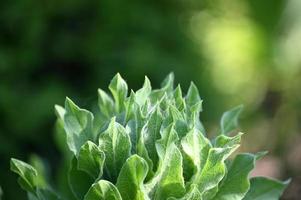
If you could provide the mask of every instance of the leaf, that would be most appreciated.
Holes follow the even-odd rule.
[[[194,185],[190,188],[192,188],[183,198],[183,200],[202,200],[201,194],[197,188],[197,187],[198,186]]]
[[[115,104],[117,112],[121,113],[124,109],[124,103],[127,96],[128,88],[127,84],[123,78],[121,77],[119,73],[116,74],[111,81],[109,86],[109,90],[110,90],[114,98],[115,102]]]
[[[154,164],[153,165],[153,161],[150,157],[146,147],[144,143],[144,137],[147,136],[146,127],[147,126],[144,126],[141,132],[141,135],[138,141],[137,148],[137,154],[140,156],[147,162],[148,168],[149,169],[148,172],[146,179],[147,180],[149,180],[152,176],[153,178],[154,172],[152,172],[157,169],[154,169],[153,171]]]
[[[196,127],[197,128],[204,134],[205,134],[205,130],[202,123],[201,122],[199,118],[201,110],[202,110],[202,100],[192,106],[188,109],[188,115],[187,120],[189,124],[189,127],[192,128]]]
[[[78,169],[84,171],[88,174],[95,180],[101,177],[103,172],[103,167],[105,159],[105,153],[101,151],[97,145],[90,141],[87,141],[81,148],[79,153],[78,160]]]
[[[106,157],[104,167],[105,169],[104,174],[108,179],[113,181],[114,182],[116,181],[117,177],[122,166],[126,160],[130,155],[131,148],[131,144],[129,134],[123,126],[116,122],[115,123],[115,118],[112,118],[112,119],[107,130],[100,135],[99,140],[99,144],[100,150],[101,150],[105,153]]]
[[[37,171],[38,176],[36,178],[36,186],[41,188],[45,188],[49,185],[47,184],[48,172],[45,163],[43,161],[39,156],[35,155],[31,155],[30,157],[30,161],[29,162],[32,167]]]
[[[146,188],[151,198],[155,200],[167,199],[168,197],[172,197],[179,198],[185,194],[185,188],[183,175],[182,160],[183,162],[181,153],[173,142],[168,145],[165,154],[160,154],[160,164],[156,175],[150,182],[146,184]]]
[[[84,200],[122,200],[120,194],[117,189],[111,182],[105,180],[101,180],[96,183],[93,184],[87,193],[84,198]]]
[[[100,89],[98,89],[98,105],[101,113],[105,116],[110,119],[113,115],[115,112],[114,103],[110,96],[104,91]]]
[[[238,118],[243,108],[243,105],[240,105],[226,112],[222,115],[220,126],[221,126],[221,134],[227,135],[232,131],[238,127]]]
[[[38,189],[37,192],[37,196],[38,198],[36,199],[41,200],[61,200],[61,198],[54,192],[50,190],[44,189]]]
[[[55,111],[56,115],[59,119],[64,120],[64,116],[66,111],[65,110],[62,106],[58,105],[55,105]]]
[[[135,103],[135,93],[131,90],[130,96],[126,99],[125,104],[125,122],[124,124],[128,123],[131,119],[134,119],[135,115],[134,117],[137,107]]]
[[[227,157],[234,151],[238,148],[239,145],[233,145],[235,146],[224,148],[211,148],[209,151],[207,159],[205,164],[202,170],[197,174],[193,183],[198,185],[198,188],[201,194],[202,194],[217,186],[224,176],[226,172],[226,167],[224,162]]]
[[[14,172],[19,175],[18,181],[21,187],[25,190],[30,192],[35,193],[36,188],[37,184],[37,179],[38,175],[36,169],[35,169],[30,165],[22,161],[12,158],[10,162],[10,170]]]
[[[150,95],[150,99],[151,103],[155,104],[156,103],[162,99],[166,94],[167,97],[171,97],[173,96],[174,80],[174,74],[172,73],[170,73],[163,81],[161,84],[161,88],[159,89],[152,90],[151,94]]]
[[[158,162],[158,155],[156,149],[156,141],[161,137],[160,133],[160,129],[163,121],[163,117],[161,113],[158,104],[154,109],[154,111],[150,114],[149,119],[146,126],[146,132],[144,136],[144,143],[147,149],[149,157],[150,157],[154,164],[156,166]]]
[[[151,89],[151,84],[148,78],[145,75],[145,79],[144,82],[143,87],[136,92],[135,96],[135,100],[138,104],[138,105],[142,107],[146,102],[148,98],[151,93],[152,87]]]
[[[94,180],[87,173],[83,171],[78,169],[78,162],[75,156],[72,160],[70,166],[70,168],[68,174],[68,182],[71,190],[74,196],[77,200],[82,200],[84,196],[89,189],[92,184],[93,184]]]
[[[178,85],[175,90],[173,96],[174,96],[175,106],[176,106],[178,110],[183,111],[181,110],[185,109],[186,105],[185,100],[182,96],[182,91],[180,85]]]
[[[180,111],[173,105],[169,105],[169,106],[166,112],[167,112],[167,116],[163,119],[163,127],[166,127],[170,125],[170,124],[174,124],[174,127],[179,137],[180,138],[181,138],[187,134],[188,130],[188,126],[185,119],[185,115],[184,111]]]
[[[219,189],[216,195],[213,199],[216,200],[239,200],[243,199],[243,198],[249,189],[250,187],[250,183],[248,177],[250,171],[254,168],[257,157],[256,155],[250,154],[244,153],[246,154],[240,154],[236,156],[228,171],[227,175],[225,179],[219,187]]]
[[[179,139],[177,134],[175,130],[174,129],[174,124],[170,124],[169,126],[162,131],[161,139],[156,142],[156,148],[158,155],[162,161],[167,151],[167,149],[171,144],[176,142]]]
[[[192,130],[188,132],[186,136],[181,140],[181,145],[184,152],[188,157],[193,164],[194,164],[195,172],[199,172],[202,169],[206,162],[209,150],[211,147],[210,141],[206,138],[203,135],[200,131],[196,129],[192,129]]]
[[[192,106],[200,102],[201,100],[198,89],[197,89],[196,85],[192,82],[191,81],[186,97],[185,97],[187,105],[191,107]]]
[[[3,192],[1,186],[0,187],[0,200],[2,199]]]
[[[94,118],[92,113],[84,109],[81,109],[77,106],[68,98],[66,98],[65,105],[65,109],[66,111],[64,117],[64,127],[67,134],[67,143],[69,147],[70,150],[77,156],[79,151],[81,147],[85,142],[89,140],[94,141],[93,126],[93,118]]]
[[[291,181],[288,181],[282,182],[263,177],[255,177],[250,180],[251,185],[250,189],[246,195],[243,199],[244,200],[278,200],[289,183]]]
[[[192,185],[190,190],[188,191],[184,197],[180,198],[168,198],[168,200],[202,200],[202,196],[198,189],[197,190],[197,186],[196,185]]]
[[[162,82],[161,85],[162,88],[168,95],[172,93],[174,86],[174,74],[172,71],[171,74],[170,72]]]
[[[71,152],[70,151],[67,142],[67,134],[64,127],[64,116],[66,111],[65,110],[62,106],[56,105],[55,106],[55,113],[57,117],[57,119],[55,125],[55,141],[60,151],[65,155],[63,156],[67,157],[73,153]]]
[[[123,200],[145,200],[149,199],[146,193],[143,183],[148,173],[148,165],[146,161],[142,158],[137,155],[132,155],[131,157],[127,159],[127,160],[123,166],[117,180],[117,184],[116,185],[121,195]]]
[[[223,147],[228,147],[238,144],[240,144],[241,140],[241,136],[244,134],[240,132],[238,134],[232,137],[224,135],[220,135],[216,137],[215,142],[215,147],[220,147],[225,148]]]
[[[141,110],[137,104],[136,103],[131,107],[135,107],[134,114],[134,118],[129,121],[126,126],[126,128],[128,131],[130,136],[132,149],[131,150],[132,153],[134,154],[138,152],[138,143],[141,137],[142,130],[145,125],[145,118],[143,115]]]

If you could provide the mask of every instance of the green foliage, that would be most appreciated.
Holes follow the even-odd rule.
[[[0,187],[0,200],[2,199],[2,196],[3,192],[1,186]]]
[[[288,182],[281,182],[260,177],[248,179],[249,173],[254,168],[256,160],[262,157],[264,153],[253,154],[245,153],[239,154],[233,159],[228,158],[239,146],[242,133],[229,137],[229,133],[237,129],[237,122],[242,106],[237,107],[224,113],[221,120],[221,133],[211,142],[204,134],[204,130],[199,118],[199,113],[202,109],[202,102],[197,87],[192,83],[186,96],[184,98],[180,87],[174,88],[174,78],[172,73],[164,81],[160,89],[152,90],[150,82],[146,77],[142,88],[136,92],[131,91],[128,96],[128,86],[118,73],[111,82],[109,87],[114,100],[104,90],[99,90],[99,111],[94,114],[75,105],[70,99],[66,99],[65,108],[56,105],[58,120],[63,124],[60,133],[65,135],[66,143],[71,153],[72,157],[68,174],[69,184],[75,200],[166,200],[221,200],[278,199],[282,193]],[[39,177],[44,176],[31,166],[19,160],[11,159],[11,170],[19,175],[19,185],[28,192],[29,199],[41,200],[46,199],[67,199],[63,194],[58,194],[46,184],[39,184]],[[94,115],[101,116],[101,119],[94,117]]]

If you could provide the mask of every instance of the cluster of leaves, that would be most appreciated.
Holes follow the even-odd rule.
[[[87,110],[79,108],[67,97],[64,108],[56,105],[56,112],[65,136],[67,145],[72,154],[68,179],[70,187],[75,199],[80,200],[190,200],[254,200],[278,199],[288,183],[261,177],[257,177],[249,179],[248,175],[255,165],[255,161],[263,156],[264,152],[255,154],[245,153],[239,154],[233,159],[227,159],[239,146],[242,134],[229,136],[237,127],[237,120],[243,106],[239,106],[223,114],[220,125],[220,133],[211,141],[206,137],[204,128],[199,118],[199,114],[202,109],[202,101],[195,85],[192,82],[187,93],[183,98],[181,87],[174,88],[174,78],[172,73],[163,81],[161,88],[152,90],[150,81],[146,77],[142,88],[135,92],[133,91],[128,92],[128,86],[118,73],[112,80],[109,86],[112,97],[102,90],[98,89],[98,99],[99,111],[94,114]],[[65,199],[63,195],[58,194],[31,165],[12,158],[11,163],[11,170],[18,174],[21,187],[27,191],[30,200],[38,200]]]

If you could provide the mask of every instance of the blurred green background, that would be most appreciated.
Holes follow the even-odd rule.
[[[269,150],[269,155],[259,163],[253,175],[266,175],[283,179],[293,176],[293,180],[283,199],[296,199],[301,196],[301,91],[301,0],[295,0],[162,0],[132,0],[128,1],[116,0],[57,0],[47,1],[25,0],[2,0],[0,4],[0,184],[4,193],[3,199],[27,199],[17,184],[16,176],[9,172],[9,158],[16,157],[28,161],[30,155],[39,155],[48,166],[54,181],[62,155],[55,141],[54,132],[54,104],[63,104],[66,95],[83,107],[90,108],[97,99],[97,88],[106,88],[111,78],[119,71],[132,89],[136,89],[141,86],[145,75],[151,79],[154,87],[159,86],[161,80],[171,71],[175,72],[176,80],[186,90],[191,80],[197,84],[204,101],[204,110],[200,117],[212,136],[217,130],[219,119],[223,111],[239,104],[245,104],[245,109],[241,121],[241,129],[246,133],[241,150],[255,152],[261,150]]]

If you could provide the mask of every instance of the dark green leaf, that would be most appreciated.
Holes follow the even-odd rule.
[[[235,158],[232,164],[231,164],[226,177],[222,184],[220,185],[217,193],[215,197],[214,196],[214,200],[239,200],[243,199],[243,198],[249,189],[250,187],[248,176],[250,172],[254,167],[255,165],[256,155],[248,154],[240,154],[235,157]]]
[[[263,177],[255,177],[250,180],[251,185],[250,189],[246,195],[243,199],[244,200],[278,200],[289,183],[291,181],[282,182],[270,179]]]
[[[30,192],[35,193],[36,188],[37,184],[37,179],[38,175],[36,169],[35,169],[30,165],[22,161],[12,158],[10,162],[10,170],[18,174],[19,176],[19,183],[23,189]]]
[[[94,179],[85,172],[81,170],[78,169],[78,163],[76,157],[73,157],[70,167],[68,175],[68,180],[70,188],[74,196],[77,200],[82,200],[84,196],[89,189],[92,184],[93,184],[94,180]]]

